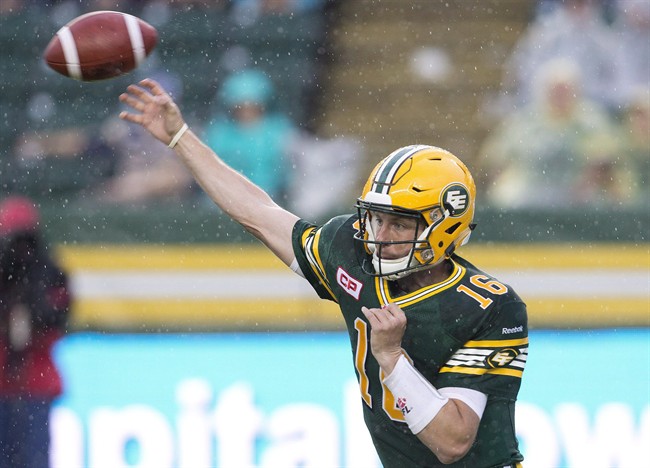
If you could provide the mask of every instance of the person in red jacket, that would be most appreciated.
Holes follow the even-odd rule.
[[[53,259],[42,238],[39,226],[39,212],[30,199],[11,195],[0,202],[0,466],[23,468],[49,467],[49,413],[53,400],[62,393],[62,380],[52,355],[52,348],[65,332],[70,306],[71,298],[66,275]]]

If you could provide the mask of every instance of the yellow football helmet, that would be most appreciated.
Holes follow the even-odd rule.
[[[422,145],[412,145],[396,150],[378,164],[371,173],[356,204],[359,217],[359,229],[354,238],[364,243],[367,253],[372,254],[372,269],[362,260],[362,267],[366,272],[392,280],[401,278],[415,271],[433,266],[452,255],[457,247],[466,243],[474,227],[472,223],[474,217],[476,189],[474,181],[468,169],[456,156],[440,148]],[[382,259],[381,250],[384,245],[404,242],[381,242],[376,240],[370,221],[373,212],[377,211],[418,219],[416,231],[413,239],[406,242],[412,246],[408,255],[398,259]]]

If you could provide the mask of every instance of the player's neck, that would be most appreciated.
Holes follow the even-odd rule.
[[[415,272],[403,278],[396,281],[399,289],[406,293],[410,293],[423,288],[445,281],[450,275],[453,269],[453,263],[449,260],[445,260],[438,264],[428,269]]]

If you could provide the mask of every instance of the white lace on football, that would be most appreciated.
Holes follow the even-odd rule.
[[[131,15],[125,14],[123,15],[131,43],[136,67],[140,65],[146,58],[146,52],[142,32],[138,23],[138,19]]]
[[[76,44],[72,33],[71,32],[69,27],[64,26],[57,32],[62,48],[67,68],[68,74],[71,78],[81,80],[82,76],[81,67]]]

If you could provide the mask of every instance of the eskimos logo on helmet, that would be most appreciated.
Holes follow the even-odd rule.
[[[467,210],[470,204],[469,193],[466,187],[460,184],[451,184],[442,190],[442,206],[449,210],[451,216],[460,216]]]

